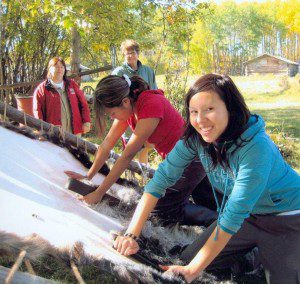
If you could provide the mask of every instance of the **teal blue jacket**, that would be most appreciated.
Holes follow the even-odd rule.
[[[248,128],[241,136],[243,141],[243,146],[237,149],[235,143],[228,149],[230,169],[225,170],[219,165],[213,170],[211,160],[204,148],[199,141],[191,142],[189,146],[180,139],[173,149],[159,166],[153,178],[145,187],[145,192],[149,193],[158,198],[164,195],[165,189],[173,185],[181,176],[184,170],[197,155],[198,155],[204,167],[211,184],[213,188],[218,190],[228,197],[227,201],[221,209],[218,221],[221,228],[228,233],[233,234],[237,232],[245,219],[251,214],[273,214],[300,209],[300,177],[283,159],[277,147],[266,133],[264,121],[260,116],[252,115],[248,122]]]
[[[144,79],[149,85],[152,90],[158,89],[157,86],[155,76],[153,69],[146,65],[143,65],[139,60],[137,64],[138,65],[138,69],[137,70],[133,70],[126,62],[121,66],[118,67],[113,70],[112,75],[116,75],[121,76],[125,74],[129,76],[127,77],[131,77],[134,75],[138,75]]]

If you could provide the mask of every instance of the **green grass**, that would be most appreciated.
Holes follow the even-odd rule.
[[[292,78],[285,76],[273,75],[236,76],[232,78],[239,88],[245,99],[247,104],[252,112],[261,115],[264,119],[266,123],[266,127],[267,131],[277,145],[281,146],[281,150],[289,152],[285,159],[292,165],[296,171],[300,173],[300,88],[299,75]],[[166,93],[166,95],[176,108],[182,108],[184,94],[177,94],[175,89],[174,94],[170,93]],[[168,89],[166,85],[165,75],[157,75],[157,85],[164,90]],[[155,152],[151,152],[149,160],[152,167],[156,168],[160,161]],[[96,137],[94,131],[87,135],[87,139],[95,143],[101,143],[102,139]],[[95,78],[93,82],[88,82],[82,83],[82,87],[86,85],[90,85],[95,88],[99,80],[106,75],[102,73],[100,77]],[[199,76],[193,75],[188,77],[187,84],[188,89]],[[115,149],[119,154],[122,151],[120,142]],[[176,100],[175,94],[181,98]]]
[[[264,119],[266,123],[266,128],[272,139],[284,153],[283,154],[286,159],[299,174],[300,172],[300,167],[299,163],[300,159],[300,89],[299,76],[294,78],[290,78],[283,76],[270,76],[270,75],[265,78],[264,76],[254,77],[256,80],[248,76],[249,81],[244,81],[246,78],[236,77],[233,78],[239,87],[245,98],[247,104],[252,112],[261,115]],[[268,84],[272,81],[272,91],[269,91]],[[250,84],[254,88],[248,88]]]
[[[300,88],[299,75],[293,78],[275,75],[236,76],[232,78],[242,93],[251,112],[261,115],[264,119],[266,123],[266,129],[280,149],[287,152],[287,156],[283,153],[286,159],[299,174],[300,172]],[[164,74],[157,77],[158,86],[166,90]],[[165,94],[176,107],[179,102],[174,98],[172,94]],[[191,86],[198,76],[189,76],[187,86]]]
[[[284,76],[279,76],[270,75],[266,76],[232,77],[240,89],[245,98],[247,104],[252,112],[260,115],[266,120],[266,128],[271,137],[274,141],[284,153],[286,159],[300,174],[300,90],[299,75],[295,78],[288,78]],[[75,278],[69,266],[59,264],[54,258],[43,258],[32,264],[38,275],[50,279],[54,279],[64,283],[72,283],[76,282]],[[83,277],[87,283],[120,283],[120,282],[104,272],[95,267],[87,266],[79,267]],[[9,257],[0,257],[0,264],[10,268],[16,259]],[[101,143],[102,139],[96,136],[94,129],[85,137],[90,141],[97,144]],[[149,159],[152,167],[156,167],[161,160],[158,155],[152,152]],[[157,76],[158,87],[166,89],[164,85],[164,76]],[[81,87],[86,85],[90,85],[95,88],[100,78],[96,78],[93,82],[84,82]],[[187,85],[190,86],[197,76],[189,76]],[[122,151],[120,142],[115,149],[118,152]],[[166,94],[172,102],[172,98],[172,94]],[[26,271],[23,264],[21,270]]]

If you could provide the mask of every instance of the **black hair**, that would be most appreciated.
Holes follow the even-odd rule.
[[[191,87],[187,93],[185,100],[186,122],[186,129],[183,138],[187,146],[192,141],[199,141],[212,159],[213,167],[214,169],[218,163],[224,168],[230,168],[227,152],[228,148],[235,143],[236,149],[240,147],[242,142],[238,142],[238,139],[245,130],[248,121],[250,117],[250,112],[245,102],[243,97],[237,87],[229,76],[216,74],[206,74],[208,75],[201,76]],[[228,126],[215,143],[207,143],[191,124],[190,121],[189,106],[191,98],[196,94],[200,92],[208,92],[211,91],[217,93],[226,106],[229,116]]]
[[[94,108],[96,116],[96,129],[98,133],[103,134],[105,130],[105,125],[104,108],[110,108],[117,107],[121,106],[124,98],[130,98],[131,102],[134,103],[137,101],[139,95],[144,91],[150,89],[148,83],[138,76],[133,76],[130,78],[126,76],[122,76],[110,75],[100,80],[96,87],[94,94]],[[126,81],[130,80],[130,82]]]

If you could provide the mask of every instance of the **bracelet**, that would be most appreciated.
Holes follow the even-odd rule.
[[[124,237],[129,237],[136,241],[140,240],[138,239],[140,238],[131,233],[126,233],[125,232]]]

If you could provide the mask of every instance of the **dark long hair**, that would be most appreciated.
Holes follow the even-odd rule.
[[[204,147],[206,151],[212,159],[213,167],[214,169],[218,163],[224,168],[230,168],[227,153],[228,148],[235,144],[237,150],[242,144],[237,140],[246,129],[246,125],[250,117],[250,112],[245,102],[243,97],[237,87],[229,76],[216,74],[206,74],[208,75],[201,76],[191,87],[187,93],[185,100],[186,122],[186,129],[183,138],[186,144],[188,144],[193,141],[199,141]],[[204,141],[202,137],[195,129],[190,122],[189,106],[191,98],[196,94],[200,92],[208,92],[211,91],[217,93],[226,106],[229,115],[228,126],[218,139],[217,143],[208,143]]]
[[[130,98],[131,103],[135,103],[142,92],[150,89],[148,83],[138,76],[133,76],[129,79],[131,82],[130,88],[128,83],[124,77],[114,75],[110,75],[100,80],[96,87],[94,94],[94,107],[96,118],[96,129],[97,133],[101,135],[104,133],[106,125],[105,123],[104,110],[106,108],[110,108],[122,106],[121,105],[124,98]]]

